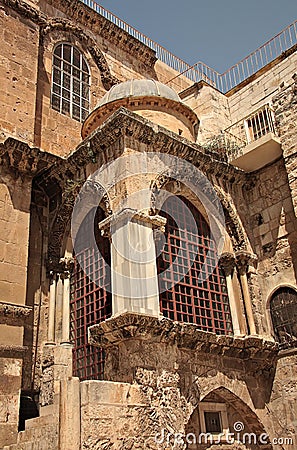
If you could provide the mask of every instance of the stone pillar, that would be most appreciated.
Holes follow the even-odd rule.
[[[69,272],[65,272],[63,275],[63,303],[62,312],[63,310],[62,317],[62,339],[61,344],[69,344],[70,322],[70,276]]]
[[[60,410],[59,431],[60,433],[59,450],[79,450],[81,447],[81,431],[80,408],[80,382],[78,378],[74,377],[70,379],[64,378],[66,379],[61,380],[60,395]]]
[[[56,298],[56,274],[53,272],[51,272],[50,277],[50,293],[49,298],[48,319],[48,340],[47,344],[54,344],[55,342],[55,320]]]
[[[242,291],[245,308],[247,319],[249,330],[250,335],[256,335],[256,330],[254,318],[253,313],[252,305],[247,278],[247,271],[250,261],[253,256],[248,252],[241,251],[236,253],[236,261],[237,269],[239,274]]]
[[[63,295],[62,316],[62,326],[61,341],[61,345],[70,345],[70,278],[74,260],[73,260],[72,256],[68,258],[63,258],[60,262],[64,264],[65,268],[62,274],[63,282]]]
[[[234,293],[232,276],[233,276],[235,265],[235,258],[233,254],[227,252],[222,254],[220,260],[220,264],[225,274],[228,294],[233,328],[234,334],[235,336],[242,335],[243,331],[241,328],[239,319],[240,309],[239,301],[235,297]]]
[[[114,316],[128,312],[132,312],[142,314],[158,317],[160,313],[159,306],[159,296],[157,275],[155,246],[153,232],[154,228],[161,228],[163,231],[167,220],[159,216],[151,216],[146,212],[140,212],[129,208],[125,208],[99,224],[99,228],[104,232],[109,232],[111,239],[111,280],[113,304],[112,310]]]

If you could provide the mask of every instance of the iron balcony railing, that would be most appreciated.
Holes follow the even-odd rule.
[[[168,84],[181,74],[195,83],[203,80],[207,82],[223,93],[226,93],[278,57],[285,51],[293,47],[297,42],[297,21],[294,22],[270,40],[246,57],[223,73],[221,74],[200,61],[192,66],[176,56],[166,49],[103,7],[93,0],[79,0],[132,36],[156,52],[156,57],[179,73],[172,79],[167,81]]]
[[[236,157],[242,153],[240,150],[247,145],[256,140],[269,133],[277,134],[274,118],[274,112],[268,103],[264,105],[248,116],[233,124],[224,131],[225,147],[229,156]]]

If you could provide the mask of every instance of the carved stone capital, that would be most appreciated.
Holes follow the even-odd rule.
[[[65,258],[61,258],[58,260],[48,260],[47,263],[48,273],[48,277],[51,281],[53,280],[55,276],[60,276],[64,279],[69,277],[73,269],[74,263],[74,258],[72,257],[63,257]]]
[[[222,253],[222,254],[219,261],[220,266],[223,270],[226,276],[227,276],[231,275],[234,269],[235,265],[235,256],[230,252],[224,252],[226,253]]]
[[[162,232],[165,232],[165,227],[167,219],[161,216],[157,215],[149,215],[149,211],[138,211],[131,208],[126,208],[101,221],[98,225],[102,235],[110,237],[112,233],[112,227],[116,228],[118,226],[123,223],[127,223],[131,221],[137,221],[141,222],[145,224],[150,224],[152,227],[152,229],[158,229]]]
[[[68,273],[68,274],[73,270],[74,262],[74,258],[71,256],[67,257],[64,257],[60,259],[60,264],[62,269],[63,268],[64,269],[62,273]]]
[[[239,274],[242,275],[246,274],[248,270],[249,265],[251,265],[255,266],[255,265],[257,261],[257,256],[247,251],[239,251],[238,253],[237,251],[235,255],[236,259],[236,264]]]

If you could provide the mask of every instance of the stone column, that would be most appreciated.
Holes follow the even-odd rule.
[[[220,264],[225,274],[228,294],[231,314],[234,334],[236,336],[243,334],[240,326],[239,315],[240,311],[240,307],[239,303],[235,297],[234,293],[233,284],[232,278],[235,266],[235,256],[231,253],[227,252],[222,254],[220,260]]]
[[[56,275],[53,271],[50,274],[50,293],[49,297],[48,318],[48,340],[47,344],[50,345],[55,343],[55,319],[56,297]]]
[[[70,345],[70,278],[74,260],[71,256],[70,258],[63,258],[60,262],[64,264],[64,271],[62,275],[63,281],[63,295],[62,316],[62,326],[61,345]]]
[[[242,251],[236,253],[236,261],[237,269],[239,274],[242,291],[245,308],[249,330],[250,335],[256,335],[256,330],[254,318],[253,313],[252,305],[247,278],[247,270],[250,262],[253,257],[253,255],[248,252]]]
[[[111,278],[113,306],[112,309],[114,316],[128,312],[132,312],[140,314],[144,314],[158,317],[160,313],[159,304],[159,295],[156,262],[156,256],[153,229],[156,228],[164,229],[167,220],[159,216],[151,216],[146,212],[137,211],[130,208],[125,208],[99,224],[99,228],[104,232],[109,233],[111,238]]]

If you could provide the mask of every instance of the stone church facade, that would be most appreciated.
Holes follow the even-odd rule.
[[[277,38],[286,40],[286,47],[273,53],[274,40],[222,76],[199,65],[193,68],[177,67],[152,50],[151,42],[89,0],[0,0],[1,35],[0,250],[0,446],[1,450],[100,449],[290,450],[297,447],[297,222],[296,122],[297,118],[296,21]],[[259,68],[248,72],[248,63],[267,53]]]

